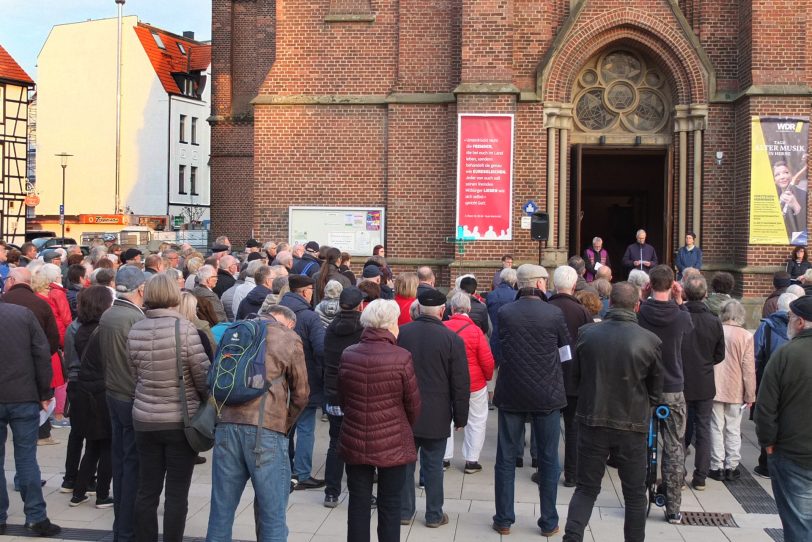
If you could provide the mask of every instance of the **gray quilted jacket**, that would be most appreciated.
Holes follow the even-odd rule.
[[[182,408],[176,358],[175,321],[180,319],[181,358],[190,419],[197,412],[201,397],[205,397],[207,390],[207,374],[210,363],[194,325],[172,309],[155,309],[146,311],[146,318],[133,325],[128,337],[128,347],[132,372],[136,382],[133,415],[134,428],[139,431],[149,431],[179,429],[183,428]]]

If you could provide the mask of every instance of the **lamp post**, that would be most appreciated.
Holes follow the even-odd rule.
[[[64,152],[54,155],[59,157],[62,170],[62,196],[60,208],[60,219],[62,243],[64,245],[65,229],[65,184],[67,163],[69,157],[74,156]]]
[[[120,188],[121,135],[121,75],[122,53],[122,11],[126,0],[115,0],[117,7],[117,42],[116,65],[116,137],[115,160],[115,204],[114,213],[121,213]]]

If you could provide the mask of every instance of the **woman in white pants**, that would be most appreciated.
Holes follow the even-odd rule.
[[[452,315],[444,324],[462,338],[465,344],[470,376],[470,395],[468,423],[465,427],[465,434],[462,452],[465,459],[465,472],[469,474],[480,472],[482,468],[478,461],[484,443],[488,411],[488,395],[487,382],[493,377],[494,361],[487,337],[468,315],[471,309],[470,295],[462,291],[452,297],[449,303]],[[448,440],[444,460],[444,466],[448,466],[453,455],[454,447],[454,427]]]
[[[737,480],[741,475],[739,469],[741,441],[740,425],[744,408],[751,405],[755,400],[756,383],[754,357],[754,343],[752,334],[742,327],[745,321],[745,310],[738,300],[729,300],[722,305],[720,315],[723,325],[726,354],[725,359],[714,367],[716,394],[714,398],[711,422],[711,460],[709,477],[716,480]]]

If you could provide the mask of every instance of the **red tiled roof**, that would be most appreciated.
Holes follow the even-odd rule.
[[[134,29],[162,84],[167,93],[179,95],[183,93],[172,76],[173,73],[204,70],[211,64],[211,45],[202,43],[170,33],[155,27],[139,22]],[[161,49],[154,39],[153,34],[158,35],[166,48]],[[177,44],[182,45],[187,54],[183,54]]]
[[[0,79],[9,80],[30,85],[34,85],[34,81],[29,76],[2,46],[0,44]]]

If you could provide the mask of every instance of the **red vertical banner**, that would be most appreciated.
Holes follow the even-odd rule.
[[[513,115],[477,115],[459,114],[458,119],[457,208],[456,219],[456,238],[476,240],[512,240],[512,200],[513,128],[514,120]]]

